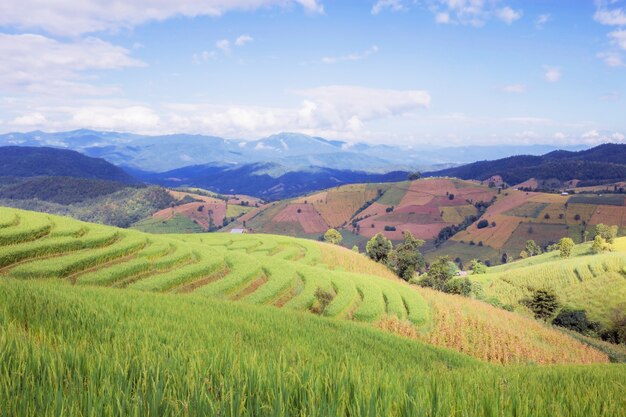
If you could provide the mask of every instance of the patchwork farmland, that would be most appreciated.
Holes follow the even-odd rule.
[[[443,227],[461,223],[467,217],[478,213],[473,203],[490,201],[496,194],[496,190],[477,183],[453,179],[426,179],[409,182],[374,184],[360,184],[343,186],[295,199],[269,204],[249,216],[241,218],[223,230],[242,228],[259,233],[276,233],[299,237],[319,238],[326,230],[332,227],[343,230],[344,234],[352,234],[351,241],[363,246],[367,240],[379,232],[393,240],[401,240],[404,231],[410,231],[417,237],[423,239],[434,239]]]

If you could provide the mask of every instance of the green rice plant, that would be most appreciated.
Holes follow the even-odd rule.
[[[176,287],[213,274],[219,270],[224,268],[225,264],[222,256],[213,256],[210,258],[202,258],[196,254],[198,262],[189,264],[180,268],[178,268],[168,272],[152,275],[151,276],[140,280],[129,285],[128,288],[149,291],[166,291]]]
[[[294,284],[297,277],[297,273],[295,268],[287,263],[266,264],[263,268],[265,274],[268,278],[268,282],[263,285],[244,299],[248,302],[258,304],[265,304],[277,298],[281,293]]]
[[[15,226],[19,224],[19,216],[16,214],[5,212],[0,211],[0,228],[5,228]]]
[[[381,287],[383,292],[383,296],[385,301],[387,314],[391,316],[395,316],[402,320],[407,318],[407,311],[403,301],[401,293],[395,285],[389,285],[386,281],[382,281],[377,284]],[[403,293],[409,291],[401,291]]]
[[[354,307],[360,302],[360,297],[353,281],[340,278],[334,275],[331,275],[331,279],[336,295],[332,301],[325,310],[324,315],[331,317],[337,317],[347,312]]]
[[[296,312],[229,302],[212,301],[196,296],[177,297],[93,287],[74,287],[61,282],[0,281],[0,417],[121,416],[309,416],[447,416],[556,417],[614,417],[623,415],[626,403],[622,390],[626,384],[626,365],[548,366],[494,366],[464,355],[379,331],[370,327]]]
[[[304,282],[304,286],[301,291],[285,304],[285,307],[297,310],[307,310],[311,308],[315,302],[315,293],[318,288],[321,288],[327,291],[334,290],[331,284],[328,273],[321,274],[319,270],[304,267],[299,269],[298,274],[299,278]]]
[[[145,246],[147,242],[146,237],[134,234],[126,236],[108,246],[81,253],[75,253],[59,257],[31,262],[17,266],[10,271],[10,276],[21,279],[44,278],[62,278],[74,273],[85,270],[92,267],[106,263],[131,254],[139,250]]]
[[[225,257],[225,263],[228,270],[228,274],[220,280],[211,283],[196,290],[195,294],[214,297],[222,297],[230,295],[236,292],[248,283],[262,274],[262,266],[255,258],[242,254],[227,253]]]
[[[360,321],[373,321],[381,317],[385,314],[385,306],[382,289],[376,285],[372,285],[367,278],[363,279],[357,279],[361,277],[354,277],[353,279],[356,283],[357,289],[363,300],[353,314],[353,319]]]
[[[20,216],[19,224],[12,227],[2,228],[0,230],[0,246],[15,244],[23,242],[35,240],[44,236],[49,233],[52,228],[52,225],[49,219],[45,216],[30,216],[27,218],[23,218]]]

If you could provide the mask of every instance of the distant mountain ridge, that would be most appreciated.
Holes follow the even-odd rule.
[[[23,133],[11,133],[0,135],[0,145],[45,146],[76,150],[89,156],[103,158],[116,165],[154,172],[163,172],[194,165],[241,165],[270,162],[279,164],[291,171],[297,171],[310,166],[346,170],[356,170],[381,173],[397,170],[433,170],[473,162],[486,157],[494,159],[516,154],[526,154],[539,155],[556,150],[556,146],[546,145],[518,146],[475,146],[455,147],[374,145],[360,142],[352,143],[295,133],[281,133],[252,141],[230,140],[213,136],[178,134],[151,136],[117,132],[102,132],[84,129],[74,131],[50,133],[38,131]],[[569,150],[580,150],[582,146],[573,146]]]
[[[406,180],[408,171],[394,171],[380,174],[361,171],[343,170],[312,166],[295,171],[288,170],[284,166],[273,163],[253,163],[244,165],[199,165],[186,167],[162,173],[153,173],[129,169],[129,173],[146,182],[157,184],[168,187],[175,187],[186,186],[203,188],[217,193],[228,194],[247,194],[269,200],[283,199],[300,195],[310,192],[346,184],[366,182],[393,182]]]
[[[588,182],[609,181],[623,181],[626,177],[626,144],[603,144],[590,149],[574,152],[562,150],[553,151],[541,156],[525,155],[514,156],[490,161],[481,161],[457,167],[424,173],[425,176],[451,176],[465,179],[486,180],[494,176],[501,176],[504,181],[512,185],[521,183],[531,178],[542,180],[556,179],[563,182],[575,179]]]
[[[27,177],[52,176],[104,180],[130,184],[137,182],[133,177],[120,168],[102,159],[89,157],[75,151],[44,147],[7,146],[0,148],[0,177]]]

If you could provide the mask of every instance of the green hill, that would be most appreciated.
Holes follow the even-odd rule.
[[[0,208],[0,405],[0,415],[54,416],[59,415],[187,415],[262,416],[295,415],[390,415],[616,416],[626,405],[620,391],[626,382],[625,365],[606,365],[607,356],[546,325],[474,300],[418,289],[393,278],[384,268],[349,250],[312,241],[268,235],[199,234],[195,235],[154,235],[14,209]],[[528,363],[583,364],[595,365],[536,366]],[[329,297],[327,306],[317,289],[323,289]]]
[[[549,289],[555,291],[564,307],[585,310],[590,319],[606,326],[611,314],[621,306],[626,309],[626,238],[617,238],[614,247],[615,251],[601,254],[591,254],[591,243],[577,245],[574,250],[574,257],[567,259],[561,259],[558,252],[546,253],[512,263],[489,268],[488,273],[483,275],[471,275],[472,279],[481,283],[485,296],[496,300],[500,303],[512,305],[520,312],[528,312],[523,301],[531,296],[532,292],[539,289]]]

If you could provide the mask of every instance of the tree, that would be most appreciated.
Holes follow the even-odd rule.
[[[592,247],[591,248],[591,252],[595,254],[596,254],[609,250],[610,247],[606,242],[600,235],[596,235],[593,241]]]
[[[438,258],[430,267],[425,278],[420,281],[420,285],[433,288],[441,291],[445,291],[445,284],[455,275],[456,266],[451,262],[447,256],[443,256]]]
[[[472,275],[474,275],[485,274],[487,271],[487,267],[477,259],[473,259],[471,262],[471,267]]]
[[[599,224],[595,226],[595,232],[596,236],[600,236],[607,242],[611,244],[613,243],[618,231],[618,226],[608,226],[603,224]]]
[[[391,241],[384,237],[382,234],[378,233],[367,242],[366,249],[367,254],[373,261],[379,262],[386,263],[388,259],[390,253],[392,249],[392,245]]]
[[[483,219],[484,220],[480,220],[477,224],[477,228],[480,229],[481,229],[485,228],[489,226],[489,222],[487,220]]]
[[[572,250],[574,246],[574,243],[572,239],[567,237],[563,237],[558,243],[558,246],[560,253],[561,258],[569,258],[571,255]]]
[[[425,241],[416,238],[409,232],[404,232],[404,240],[401,244],[397,245],[396,249],[391,253],[390,260],[398,276],[408,282],[415,274],[418,270],[423,270],[425,266],[425,262],[423,256],[418,249],[424,245]]]
[[[332,228],[326,231],[324,235],[324,241],[328,243],[335,244],[340,244],[343,239],[342,235],[336,230]]]
[[[413,172],[408,175],[408,180],[412,181],[417,180],[421,178],[421,173],[417,171]]]
[[[563,308],[552,322],[555,325],[569,329],[581,333],[586,333],[597,328],[597,323],[589,321],[585,310],[576,310],[568,308]]]
[[[527,240],[525,246],[525,251],[530,257],[538,255],[542,253],[542,250],[540,246],[533,240]]]
[[[536,318],[546,320],[552,317],[559,308],[560,304],[556,295],[552,290],[544,289],[538,289],[540,290],[535,290],[531,298],[525,302],[526,304],[534,314]]]

